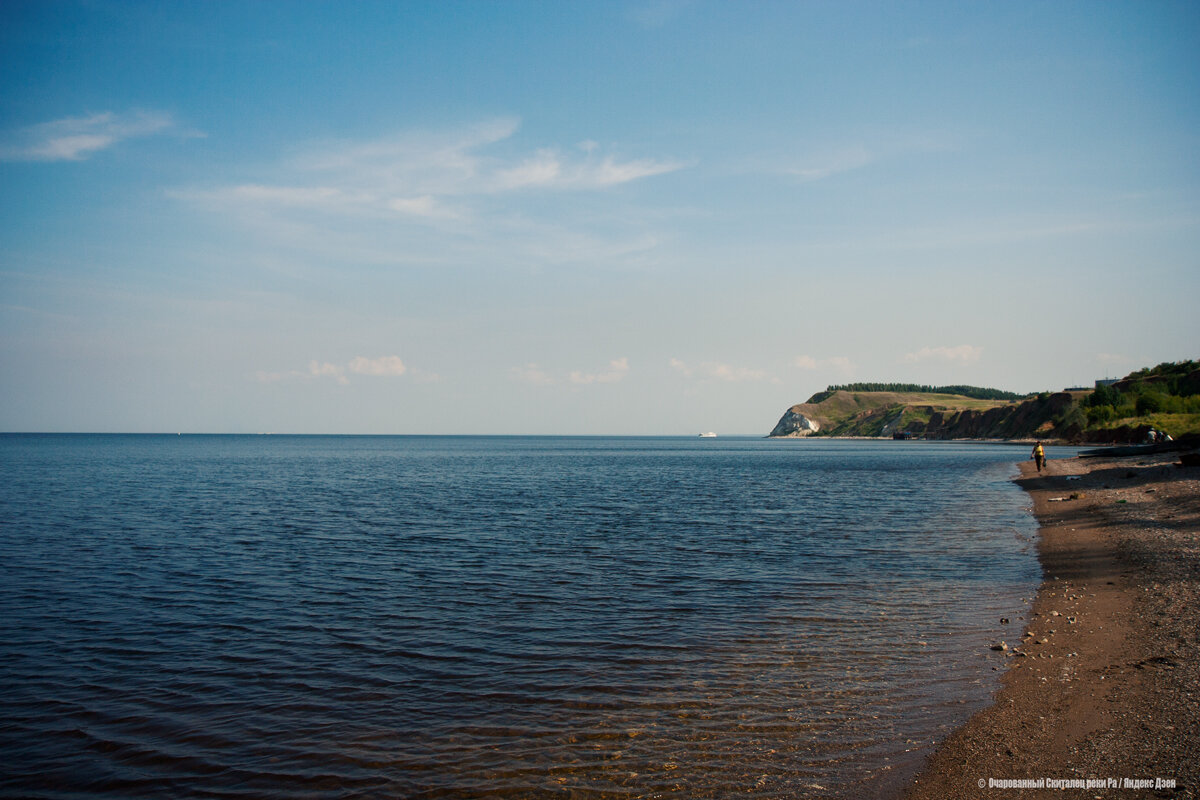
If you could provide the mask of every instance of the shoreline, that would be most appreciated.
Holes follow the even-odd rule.
[[[1016,620],[1005,643],[1008,665],[993,703],[940,743],[902,795],[903,800],[948,800],[984,797],[1085,797],[1196,798],[1200,782],[1200,469],[1176,467],[1177,452],[1126,458],[1050,459],[1042,476],[1026,461],[1016,482],[1029,493],[1040,528],[1038,554],[1044,576],[1024,628]],[[1048,782],[1044,788],[1015,788],[1022,784],[992,784],[988,781],[1074,781],[1104,778],[1104,788],[1067,788]],[[1124,781],[1149,780],[1149,785]]]

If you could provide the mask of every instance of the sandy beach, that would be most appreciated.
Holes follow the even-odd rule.
[[[994,703],[945,740],[904,796],[908,800],[993,797],[1195,798],[1200,790],[1200,468],[1178,466],[1178,453],[1128,458],[1076,458],[1051,461],[1040,476],[1028,460],[1017,482],[1030,493],[1041,528],[1039,551],[1044,577],[1029,618],[1011,620],[1011,633],[1003,642],[1009,665]]]

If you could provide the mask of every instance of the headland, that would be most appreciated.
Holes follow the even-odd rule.
[[[1119,380],[1096,380],[1094,388],[1082,387],[1023,395],[998,389],[963,385],[935,386],[901,383],[858,383],[832,386],[787,409],[768,435],[777,439],[813,436],[996,440],[1038,440],[1071,443],[1145,443],[1200,434],[1200,361],[1166,362],[1134,372]]]

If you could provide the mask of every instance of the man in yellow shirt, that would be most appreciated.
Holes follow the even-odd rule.
[[[1035,460],[1038,472],[1040,473],[1045,463],[1045,456],[1043,446],[1041,441],[1038,441],[1032,451],[1032,458]]]

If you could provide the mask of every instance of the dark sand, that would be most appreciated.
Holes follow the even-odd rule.
[[[1027,461],[1018,482],[1030,493],[1041,528],[1039,551],[1044,577],[1029,620],[1013,620],[1007,651],[1009,667],[994,703],[945,740],[904,796],[908,800],[951,800],[955,798],[1195,798],[1200,796],[1200,468],[1178,468],[1178,453],[1133,458],[1052,460],[1040,477]],[[989,785],[989,779],[1044,780],[1113,779],[1117,788],[1009,788]],[[1155,788],[1155,778],[1175,782],[1175,788]],[[1126,784],[1126,780],[1149,780],[1152,784]]]

